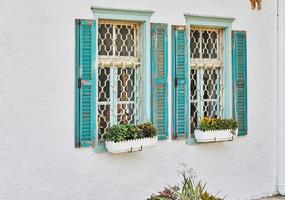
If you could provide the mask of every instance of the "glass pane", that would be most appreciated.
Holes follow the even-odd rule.
[[[132,26],[121,25],[117,25],[116,28],[116,55],[121,56],[134,56],[134,52],[135,46],[134,48],[135,42],[134,31],[134,27]]]
[[[217,32],[211,32],[210,39],[211,37],[211,43],[213,46],[213,48],[211,50],[211,57],[212,59],[216,59],[218,56],[217,57],[218,53],[218,49],[217,44],[218,46],[217,42],[218,44],[217,40],[218,42],[217,36]]]
[[[119,124],[123,124],[134,123],[135,121],[134,108],[134,104],[132,103],[126,103],[124,104],[118,104],[117,107],[117,119]]]
[[[197,127],[198,125],[198,113],[197,106],[197,102],[192,102],[191,105],[191,123],[190,121],[191,129],[192,134]]]
[[[209,40],[209,35],[207,31],[203,31],[202,36],[202,53],[203,51],[202,56],[204,58],[209,58],[209,56],[211,49],[211,44],[212,43],[208,42],[212,40]]]
[[[113,37],[113,26],[109,24],[99,24],[98,33],[99,31],[98,44],[98,54],[101,55],[109,56],[113,55],[113,47],[112,43]]]
[[[202,57],[205,58],[217,58],[217,33],[214,31],[203,31],[202,34],[202,53],[203,51]]]
[[[196,100],[197,98],[197,70],[192,69],[191,72],[190,76],[191,80],[190,84],[191,90],[191,100]]]
[[[118,88],[118,92],[117,97],[119,100],[120,101],[134,101],[135,95],[135,68],[118,68],[118,85],[117,83]]]
[[[98,127],[99,139],[98,137],[99,143],[103,143],[104,141],[103,137],[106,131],[106,130],[110,125],[110,105],[99,105],[98,108]]]
[[[98,69],[98,92],[99,102],[106,102],[110,100],[110,68],[106,68],[100,67]]]
[[[203,98],[206,99],[217,99],[218,86],[217,75],[216,69],[212,68],[208,69],[206,69],[205,68],[203,77],[204,81],[203,87],[204,93]]]
[[[217,106],[217,102],[211,101],[205,101],[204,104],[203,108],[204,112],[204,117],[217,118],[218,118]]]
[[[191,30],[190,33],[190,44],[191,54],[190,52],[191,58],[200,58],[200,51],[199,53],[200,46],[200,34],[198,30]]]

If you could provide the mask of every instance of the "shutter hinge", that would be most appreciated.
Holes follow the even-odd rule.
[[[186,80],[181,78],[175,78],[175,87],[177,87],[179,85],[185,85],[186,84]]]
[[[85,85],[91,85],[90,81],[88,80],[82,80],[82,78],[78,78],[78,88],[80,88]]]
[[[78,80],[78,88],[81,88],[82,82],[80,77]]]

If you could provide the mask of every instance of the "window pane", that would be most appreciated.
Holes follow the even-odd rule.
[[[198,30],[191,30],[190,33],[190,44],[191,54],[191,58],[200,58],[200,52],[199,54],[200,44],[200,34]]]
[[[121,25],[117,25],[116,28],[116,55],[121,56],[134,56],[134,54],[135,46],[134,48],[135,43],[134,30],[134,26]]]
[[[191,80],[190,84],[191,90],[191,100],[196,100],[197,98],[197,70],[192,69],[191,72],[190,76]]]
[[[195,129],[198,125],[198,114],[197,105],[197,101],[193,102],[192,100],[191,107],[191,119],[190,117],[191,121],[190,123],[191,127],[191,132],[193,133]]]
[[[99,143],[103,143],[104,142],[103,135],[104,135],[106,130],[110,125],[110,68],[106,68],[100,67],[98,69],[98,118],[98,125],[99,131],[98,129],[99,139]]]
[[[215,72],[219,69],[210,68],[212,69],[208,69],[204,70],[203,80],[204,82],[203,86],[204,94],[203,98],[206,99],[217,99],[217,95],[218,85],[219,84],[217,80],[217,72]]]
[[[213,58],[211,59],[217,58],[217,33],[213,31],[203,31],[202,36],[202,46],[203,58]]]
[[[204,70],[203,79],[203,89],[204,93],[203,98],[204,104],[203,109],[205,118],[206,117],[212,117],[217,118],[218,116],[218,111],[217,113],[219,102],[217,101],[219,101],[218,97],[219,93],[218,88],[219,84],[218,77],[218,73],[220,69],[210,68],[211,69],[206,69]]]
[[[106,131],[106,130],[110,125],[110,105],[99,105],[98,108],[98,127],[99,139],[98,137],[99,143],[104,143],[104,141],[103,137]]]
[[[135,75],[135,68],[118,68],[118,92],[117,96],[120,102],[121,101],[134,101],[135,93],[135,79],[134,81]]]
[[[211,101],[205,101],[204,104],[203,108],[204,112],[204,117],[218,118],[217,106],[217,102]]]
[[[124,103],[126,104],[121,103],[119,105],[118,103],[117,110],[117,119],[119,124],[124,124],[133,123],[135,122],[134,109],[134,104],[132,103]]]
[[[98,92],[99,102],[105,102],[110,100],[110,68],[106,68],[100,67],[98,69]]]
[[[98,54],[101,55],[109,56],[113,55],[113,47],[112,43],[113,37],[113,26],[109,24],[99,24],[98,33],[99,31],[98,44]]]

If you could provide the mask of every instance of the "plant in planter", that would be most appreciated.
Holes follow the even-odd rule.
[[[238,124],[236,120],[232,119],[225,119],[207,118],[203,118],[200,122],[200,129],[196,129],[194,132],[195,138],[198,142],[209,142],[222,141],[226,141],[233,140],[233,136],[237,136],[237,132]]]
[[[224,198],[223,199],[215,195],[209,193],[206,189],[206,184],[202,184],[202,182],[197,180],[196,176],[193,173],[192,169],[188,170],[184,170],[180,172],[182,176],[182,180],[179,186],[169,187],[171,186],[169,186],[162,191],[157,194],[153,194],[148,200],[223,200]]]
[[[136,151],[140,151],[144,148],[147,148],[155,145],[157,142],[156,130],[153,124],[149,122],[146,123],[137,125],[129,124],[125,124],[115,125],[112,127],[108,128],[105,135],[104,136],[105,141],[107,150],[110,152],[115,153],[129,152]]]
[[[156,135],[156,129],[152,123],[148,122],[147,123],[141,124],[140,123],[137,127],[139,132],[142,137],[155,137]]]

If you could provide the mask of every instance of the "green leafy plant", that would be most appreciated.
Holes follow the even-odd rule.
[[[210,194],[206,191],[205,191],[202,195],[201,199],[204,200],[223,200],[223,199]]]
[[[200,126],[201,130],[207,131],[208,130],[219,130],[228,129],[235,130],[238,126],[238,124],[236,120],[232,119],[225,119],[207,118],[202,118],[202,120],[200,122]]]
[[[128,138],[128,129],[126,125],[115,125],[111,128],[108,128],[105,135],[104,134],[104,139],[107,141],[112,141],[117,142],[125,140]]]
[[[195,183],[195,181],[192,176],[187,176],[185,172],[182,172],[183,181],[182,182],[182,188],[180,192],[177,192],[181,200],[201,200],[201,198],[205,189],[205,184],[203,185],[200,180],[198,183]]]
[[[141,135],[144,137],[152,137],[156,136],[156,129],[152,123],[148,122],[147,122],[143,124],[140,124],[137,126],[139,130]]]
[[[137,125],[131,124],[121,124],[115,125],[107,129],[106,132],[103,137],[104,137],[105,141],[110,141],[119,142],[128,140],[137,139],[148,137],[152,137],[156,136],[156,130],[153,124],[149,122],[146,123]]]

